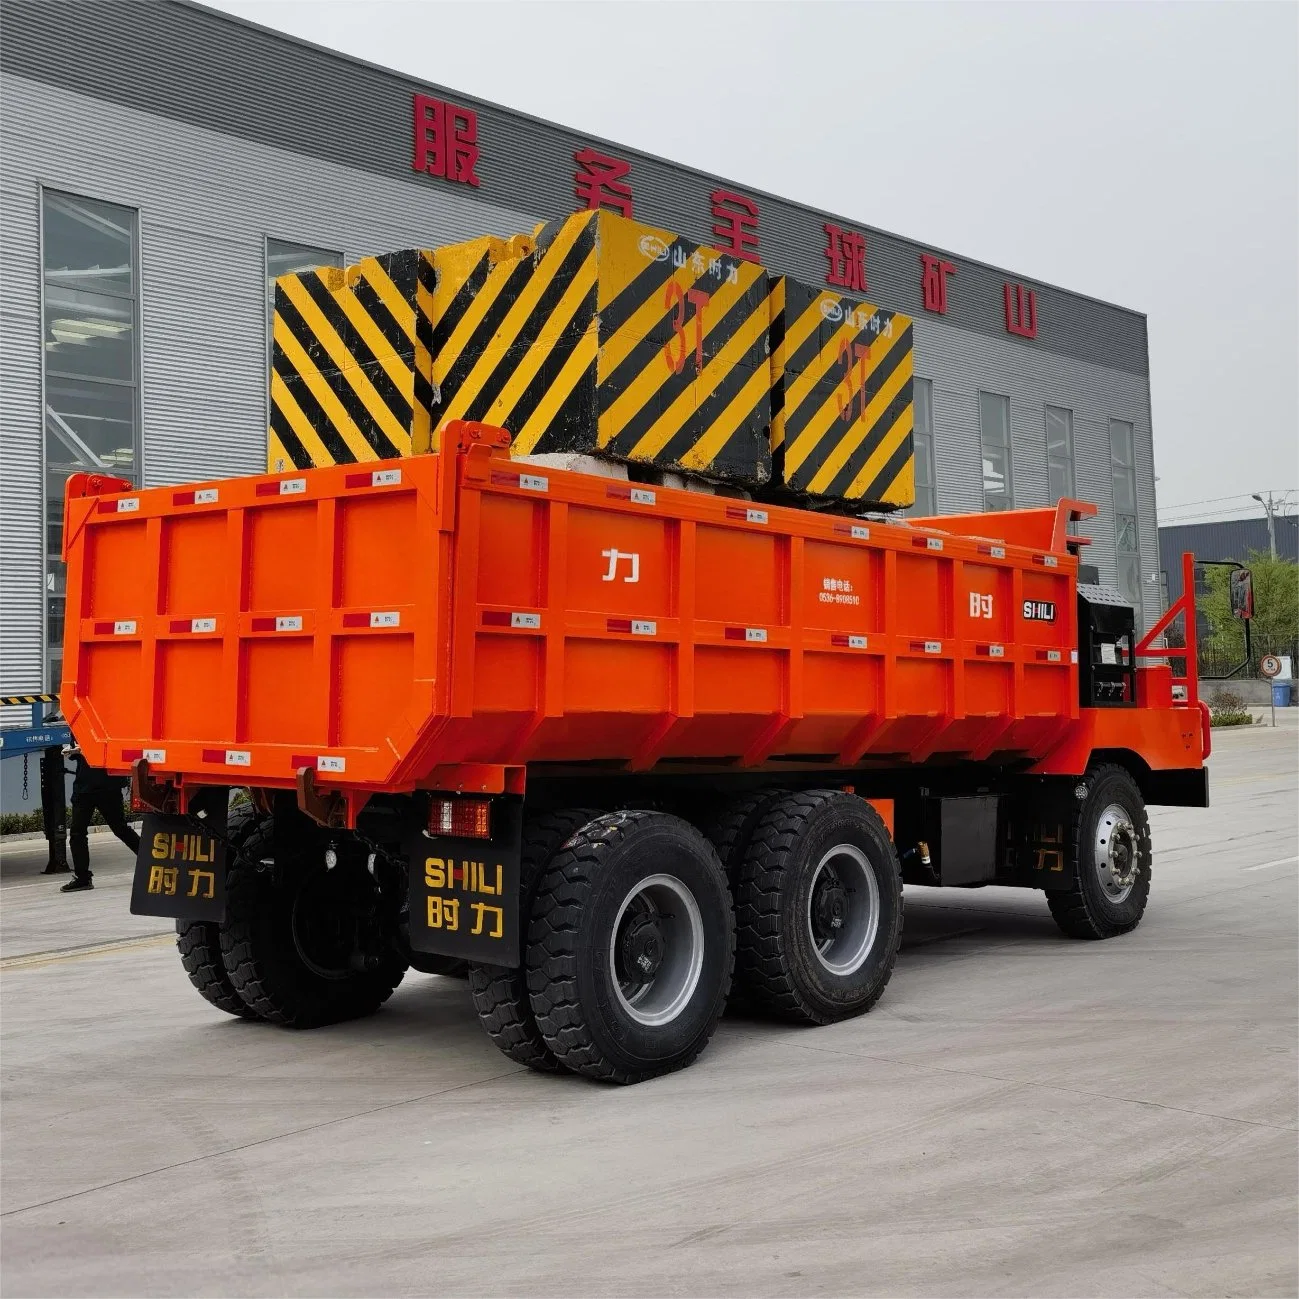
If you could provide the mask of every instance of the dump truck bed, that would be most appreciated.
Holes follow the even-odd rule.
[[[1074,557],[1065,545],[1065,508],[913,524],[859,520],[526,465],[509,459],[504,434],[479,425],[452,426],[447,451],[374,466],[344,466],[96,496],[88,482],[73,487],[66,505],[68,607],[63,708],[90,760],[124,774],[138,758],[180,783],[290,786],[305,767],[320,785],[360,791],[507,787],[516,769],[589,765],[623,770],[862,765],[971,760],[1033,765],[1054,754],[1089,753],[1110,711],[1143,726],[1144,748],[1176,755],[1200,722],[1180,708],[1079,710]],[[1143,692],[1167,694],[1167,667],[1142,669]],[[959,535],[974,527],[1003,537]]]

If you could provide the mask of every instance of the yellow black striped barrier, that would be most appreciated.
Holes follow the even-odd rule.
[[[57,702],[57,696],[53,694],[41,693],[31,694],[0,695],[0,706],[10,706],[27,705],[46,702]]]
[[[772,478],[774,452],[778,484],[795,493],[896,506],[911,503],[911,324],[907,317],[771,275],[755,264],[606,212],[583,212],[506,241],[491,236],[433,250],[410,250],[282,278],[276,286],[268,466],[272,470],[417,454],[437,446],[439,430],[453,418],[483,421],[509,430],[515,455],[563,452],[596,454],[760,488]]]
[[[914,502],[913,443],[913,347],[911,319],[863,301],[812,288],[782,276],[778,295],[781,318],[776,330],[777,407],[772,424],[772,446],[786,486],[796,492],[897,507]]]

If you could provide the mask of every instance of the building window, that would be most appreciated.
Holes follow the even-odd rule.
[[[1072,418],[1072,410],[1048,404],[1045,408],[1045,426],[1049,492],[1052,501],[1075,497],[1075,486]]]
[[[1009,411],[1008,396],[979,391],[979,408],[982,460],[984,509],[988,511],[1006,510],[1012,507],[1013,495]]]
[[[932,383],[929,379],[916,377],[914,381],[914,421],[913,432],[915,501],[908,513],[917,516],[929,516],[937,513],[934,460],[932,405]]]
[[[45,631],[47,686],[60,687],[66,591],[64,568],[60,559],[64,489],[67,477],[77,471],[99,471],[139,483],[140,450],[138,217],[136,210],[53,190],[41,191],[43,346],[46,621]]]
[[[342,267],[343,255],[339,252],[275,239],[267,237],[265,247],[266,296],[266,331],[268,364],[270,359],[273,336],[275,282],[280,276],[308,271],[323,266]]]
[[[1115,524],[1115,542],[1119,591],[1136,607],[1140,619],[1142,602],[1133,424],[1127,421],[1109,420],[1109,436],[1112,476],[1112,496]]]

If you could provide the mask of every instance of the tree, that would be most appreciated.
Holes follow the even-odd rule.
[[[1254,659],[1267,652],[1294,654],[1299,637],[1299,565],[1289,559],[1273,558],[1267,551],[1251,551],[1247,563],[1253,577],[1254,615],[1251,628]],[[1230,571],[1227,567],[1209,566],[1204,570],[1209,593],[1198,597],[1197,605],[1209,624],[1209,635],[1202,640],[1205,649],[1224,658],[1234,656],[1237,663],[1244,654],[1244,635],[1242,621],[1231,614],[1229,592]]]

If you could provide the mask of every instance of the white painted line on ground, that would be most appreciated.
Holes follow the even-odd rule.
[[[1258,871],[1292,863],[1299,861],[1299,855],[1292,855],[1288,857],[1271,861],[1245,868],[1246,872]]]

